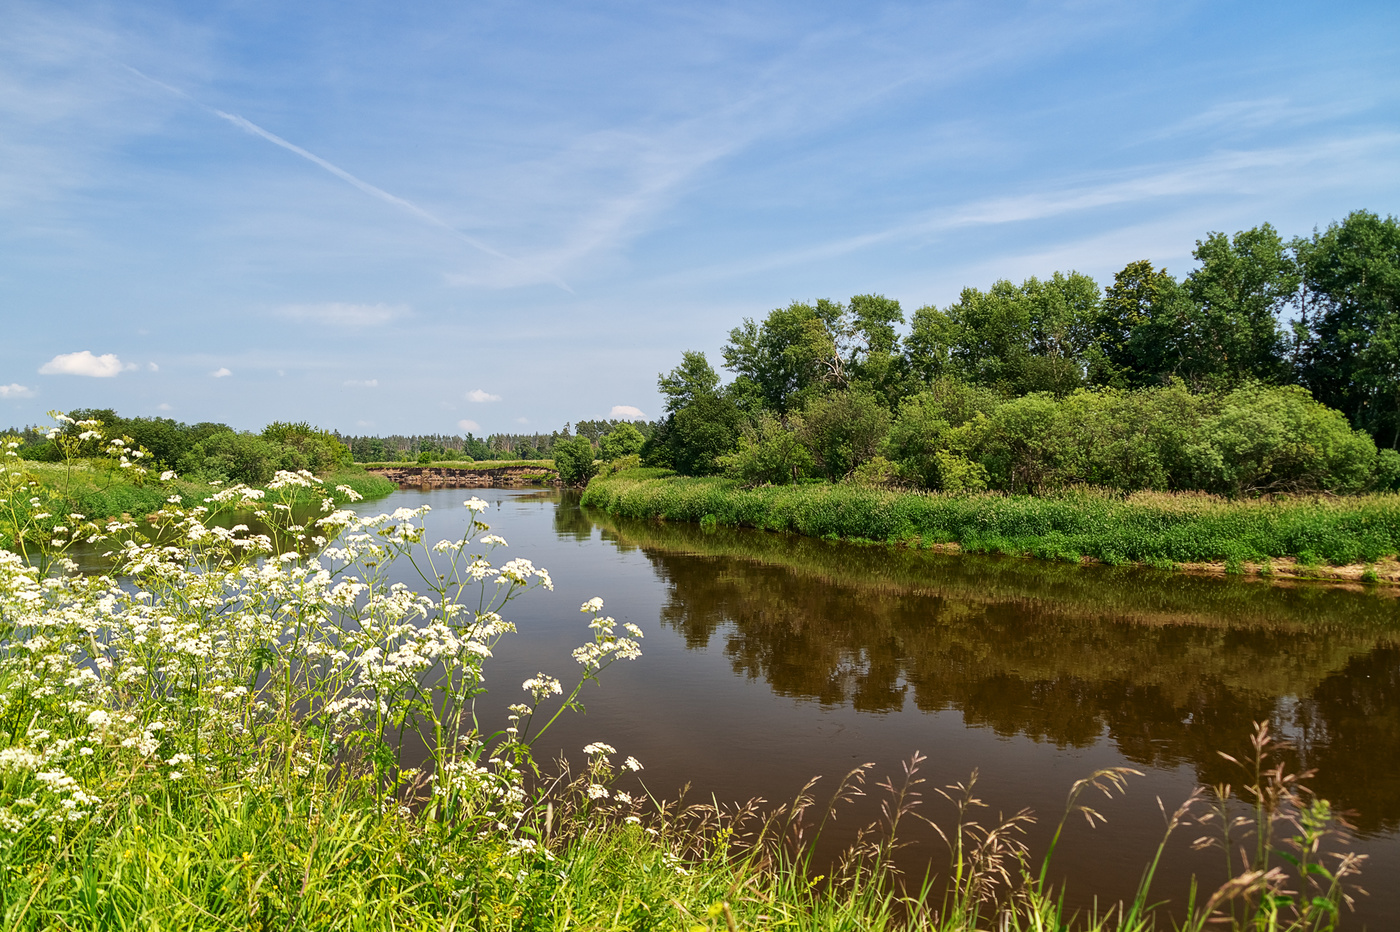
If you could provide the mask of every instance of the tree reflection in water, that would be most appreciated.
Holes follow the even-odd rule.
[[[1149,767],[1192,766],[1201,782],[1233,781],[1237,775],[1216,751],[1242,751],[1252,722],[1268,718],[1298,743],[1298,765],[1317,768],[1315,789],[1341,807],[1354,810],[1362,832],[1394,831],[1400,819],[1400,624],[1391,594],[1308,585],[1283,586],[1146,571],[1073,566],[840,544],[759,532],[619,521],[595,512],[560,507],[555,513],[576,515],[625,550],[641,548],[671,589],[662,619],[696,649],[720,637],[735,672],[765,680],[777,694],[876,713],[913,705],[924,711],[956,709],[968,724],[1063,746],[1085,747],[1107,738],[1130,760]],[[583,525],[558,528],[582,536]]]

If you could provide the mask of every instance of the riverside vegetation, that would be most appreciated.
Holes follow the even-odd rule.
[[[1358,211],[1310,237],[1286,242],[1269,226],[1197,241],[1196,268],[1181,282],[1146,261],[1129,263],[1106,290],[1077,272],[965,290],[954,305],[918,308],[907,328],[900,304],[877,294],[793,304],[733,329],[722,353],[733,380],[723,385],[703,353],[691,352],[657,382],[667,410],[634,460],[620,459],[589,490],[587,502],[628,515],[730,523],[811,534],[1121,563],[1216,563],[1236,572],[1248,563],[1267,575],[1281,557],[1288,565],[1351,564],[1368,580],[1387,574],[1375,564],[1396,556],[1400,428],[1400,221]],[[625,471],[637,464],[674,471],[681,477]]]
[[[461,539],[427,542],[420,508],[367,517],[342,509],[312,473],[279,471],[262,491],[238,483],[189,508],[176,495],[141,528],[129,520],[103,524],[72,513],[43,545],[44,561],[0,552],[0,912],[11,929],[759,929],[970,929],[1333,928],[1341,919],[1361,862],[1345,852],[1338,816],[1280,762],[1281,744],[1261,724],[1248,757],[1228,759],[1240,782],[1202,790],[1165,818],[1166,837],[1198,825],[1221,851],[1224,883],[1180,892],[1170,920],[1153,888],[1154,858],[1133,901],[1085,915],[1068,915],[1049,878],[1055,847],[1073,819],[1098,820],[1091,797],[1123,793],[1133,770],[1102,769],[1073,784],[1047,854],[1033,865],[1020,838],[1030,813],[988,820],[981,815],[975,779],[938,789],[923,786],[916,754],[901,774],[868,787],[869,767],[857,767],[819,798],[812,783],[779,807],[664,804],[638,778],[643,765],[600,741],[587,745],[582,772],[541,769],[532,750],[561,713],[579,709],[580,688],[615,662],[639,657],[641,631],[602,614],[602,599],[588,599],[573,685],[542,672],[526,680],[503,729],[487,731],[481,718],[487,660],[514,627],[504,614],[514,599],[553,580],[525,559],[492,562],[504,542],[479,519],[485,502],[467,500],[473,518]],[[950,858],[936,878],[900,875],[895,857],[902,835],[936,797],[953,810],[941,831]],[[886,797],[882,819],[832,866],[813,862],[814,841],[837,810],[867,788]],[[0,497],[32,505],[30,480],[11,440],[0,467]],[[78,539],[110,548],[112,575],[80,574],[66,554]],[[420,592],[388,581],[392,563],[406,560],[423,580]],[[219,524],[228,514],[256,516],[270,532]],[[294,505],[307,494],[320,499],[317,515],[299,521]]]
[[[94,521],[132,519],[165,509],[172,494],[185,504],[198,504],[230,481],[255,487],[267,484],[278,470],[319,474],[334,499],[340,487],[362,497],[380,497],[394,490],[394,484],[353,465],[346,447],[328,433],[305,424],[272,423],[260,434],[238,433],[220,424],[188,425],[162,418],[123,418],[109,409],[80,409],[67,416],[55,412],[56,426],[43,430],[32,428],[0,436],[7,452],[12,483],[22,476],[24,489],[0,502],[0,545],[26,554],[28,546],[63,536],[74,512]],[[321,497],[305,490],[292,495],[297,506],[318,504]]]

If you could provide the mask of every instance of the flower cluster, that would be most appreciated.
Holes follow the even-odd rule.
[[[579,687],[616,659],[638,657],[640,629],[600,617],[602,600],[590,600],[590,640],[576,652],[584,673],[571,689],[543,672],[522,684],[530,701],[511,706],[509,726],[492,736],[479,733],[476,705],[497,643],[516,629],[501,614],[507,603],[528,590],[554,586],[548,571],[518,557],[496,567],[489,555],[508,544],[478,519],[487,505],[476,497],[464,503],[471,517],[461,538],[424,544],[426,506],[370,516],[337,508],[328,492],[314,518],[294,508],[295,495],[323,487],[310,472],[279,472],[265,491],[233,484],[190,508],[176,494],[140,528],[127,519],[101,526],[53,509],[12,470],[0,474],[0,504],[31,523],[52,520],[55,539],[84,540],[106,547],[109,571],[81,574],[73,562],[0,549],[0,732],[11,737],[0,751],[0,843],[52,844],[102,818],[123,799],[195,792],[200,781],[257,788],[358,783],[389,813],[416,799],[434,819],[477,820],[484,830],[514,832],[529,801],[524,778],[534,767],[530,746],[565,709],[578,708]],[[118,467],[137,469],[147,456],[126,441],[107,442]],[[411,739],[427,748],[429,761],[419,770],[401,767],[403,743]],[[390,580],[390,567],[402,559],[426,582],[419,591]],[[100,424],[67,424],[75,443],[101,443]],[[264,524],[256,531],[221,516],[248,512]],[[545,704],[553,716],[531,732]],[[601,758],[617,752],[601,744],[593,746]]]

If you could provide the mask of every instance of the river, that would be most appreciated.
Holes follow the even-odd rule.
[[[1037,864],[1074,781],[1101,767],[1124,766],[1143,771],[1122,799],[1090,801],[1108,820],[1093,830],[1080,819],[1069,823],[1051,872],[1068,884],[1068,903],[1085,908],[1131,896],[1163,834],[1159,799],[1169,812],[1199,783],[1242,783],[1243,774],[1216,753],[1246,754],[1252,723],[1266,719],[1297,745],[1290,763],[1317,771],[1310,785],[1340,808],[1353,810],[1354,850],[1368,855],[1352,928],[1391,928],[1400,906],[1400,686],[1400,604],[1390,593],[1307,584],[1282,585],[1166,573],[891,550],[753,531],[621,521],[581,508],[568,492],[488,489],[407,491],[357,506],[363,513],[429,504],[427,541],[459,536],[467,516],[460,502],[474,493],[491,504],[483,519],[511,544],[502,558],[523,557],[549,569],[557,586],[514,601],[506,616],[519,626],[488,665],[489,708],[520,700],[519,683],[541,670],[568,680],[571,651],[587,634],[579,603],[599,595],[610,615],[644,629],[643,658],[614,666],[584,692],[586,715],[565,716],[535,749],[541,761],[563,753],[577,764],[584,744],[601,740],[644,763],[640,776],[653,795],[722,801],[790,800],[812,776],[824,775],[818,793],[856,765],[870,761],[875,777],[898,774],[903,761],[921,752],[925,815],[947,822],[952,808],[932,790],[977,776],[984,820],[1029,806],[1039,818],[1027,837]],[[1193,872],[1208,892],[1224,879],[1221,852],[1189,850],[1201,831],[1187,826],[1173,837],[1153,888],[1158,898],[1183,901]],[[872,779],[868,796],[842,811],[822,842],[832,855],[879,813]],[[904,865],[915,875],[944,856],[935,834],[912,831]]]

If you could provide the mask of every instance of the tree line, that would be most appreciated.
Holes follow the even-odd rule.
[[[257,433],[237,431],[224,423],[208,422],[189,424],[168,418],[150,417],[125,418],[112,409],[73,409],[58,429],[73,441],[68,446],[83,455],[102,455],[100,439],[83,439],[79,422],[98,421],[107,438],[123,438],[147,452],[159,467],[172,469],[185,478],[264,484],[280,469],[323,474],[351,463],[350,451],[335,434],[304,423],[273,422]],[[27,460],[57,462],[64,458],[62,448],[47,436],[47,429],[28,427],[9,432],[20,438],[19,454]]]
[[[1196,242],[1196,266],[1181,280],[1145,259],[1127,264],[1106,289],[1078,271],[966,289],[948,307],[920,306],[907,321],[899,302],[880,295],[792,304],[734,328],[722,350],[723,366],[734,377],[724,385],[704,353],[690,351],[658,381],[666,412],[640,453],[644,462],[692,475],[726,472],[754,484],[818,478],[952,490],[994,489],[1039,492],[1080,482],[1122,489],[1203,490],[1233,495],[1282,490],[1358,491],[1396,486],[1400,472],[1400,222],[1358,210],[1323,230],[1287,241],[1268,223],[1230,236],[1215,232]]]
[[[468,459],[475,461],[552,459],[557,444],[580,437],[595,445],[625,424],[644,438],[651,435],[654,425],[644,420],[584,419],[549,433],[494,433],[482,439],[469,432],[464,435],[433,435],[344,436],[340,438],[350,449],[355,462],[433,462]]]

